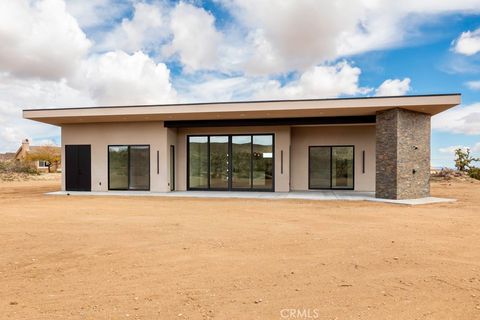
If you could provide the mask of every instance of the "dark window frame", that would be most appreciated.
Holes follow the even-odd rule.
[[[223,191],[268,192],[275,192],[275,133],[244,133],[226,134],[196,134],[186,135],[186,151],[187,159],[186,163],[187,181],[187,191]],[[272,136],[272,187],[267,189],[263,188],[253,188],[253,136]],[[250,170],[251,178],[251,188],[232,188],[232,165],[233,161],[231,161],[232,149],[232,136],[251,136],[251,157],[250,161],[251,163]],[[216,136],[224,136],[228,137],[228,146],[229,162],[228,166],[229,174],[228,188],[210,188],[210,137]],[[207,175],[208,179],[207,188],[190,188],[190,149],[189,147],[190,137],[207,137],[207,151],[208,173]]]
[[[308,152],[308,189],[311,190],[355,190],[355,145],[309,145]],[[333,149],[333,148],[337,147],[350,147],[353,149],[352,170],[352,187],[344,188],[333,188],[332,185],[333,171],[332,173]],[[311,149],[319,147],[326,147],[330,149],[330,187],[326,188],[312,187],[311,184]]]
[[[172,166],[168,169],[171,170],[171,175],[174,175],[170,177],[170,191],[175,191],[176,187],[176,173],[175,175],[176,167],[176,163],[175,145],[170,145],[170,166]]]
[[[148,144],[116,144],[114,145],[107,145],[107,170],[108,174],[107,180],[108,178],[108,190],[115,191],[150,191],[151,185],[151,167],[150,169],[151,163],[151,146]],[[130,189],[130,147],[148,147],[148,188],[144,189]],[[110,147],[128,147],[127,156],[128,162],[127,166],[128,170],[127,176],[128,180],[127,185],[129,186],[126,188],[111,188],[110,185]]]

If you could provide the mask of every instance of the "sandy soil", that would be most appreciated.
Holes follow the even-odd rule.
[[[183,198],[142,198],[47,196],[44,192],[58,189],[58,181],[0,182],[0,319],[327,319],[480,319],[480,185],[467,183],[433,183],[433,196],[458,198],[459,202],[413,207],[361,202],[337,202],[187,199]]]

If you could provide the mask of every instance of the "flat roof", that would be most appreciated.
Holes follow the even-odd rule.
[[[59,126],[66,124],[82,123],[160,121],[254,119],[324,117],[349,116],[367,116],[374,115],[379,111],[395,108],[401,108],[433,115],[453,107],[461,103],[461,93],[445,94],[369,97],[287,100],[251,101],[218,102],[206,103],[190,103],[146,105],[101,106],[89,107],[59,108],[23,109],[23,118]]]

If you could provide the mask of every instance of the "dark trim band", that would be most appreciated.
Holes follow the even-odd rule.
[[[164,127],[171,128],[182,128],[205,127],[222,127],[245,126],[269,126],[292,125],[318,125],[341,124],[374,124],[376,121],[376,115],[371,116],[353,116],[331,117],[315,117],[293,118],[272,118],[250,119],[240,119],[218,120],[198,120],[164,121]]]

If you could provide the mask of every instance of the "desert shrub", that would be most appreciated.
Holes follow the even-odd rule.
[[[476,167],[473,167],[469,169],[468,174],[470,177],[475,179],[480,180],[480,168]]]
[[[474,167],[471,162],[475,162],[480,161],[480,158],[475,158],[471,156],[469,147],[464,150],[465,149],[459,148],[455,150],[455,167],[456,167],[458,171],[467,172]]]
[[[37,170],[33,164],[29,162],[21,161],[9,160],[11,161],[0,161],[0,173],[16,173],[35,174],[39,174],[38,170]]]

